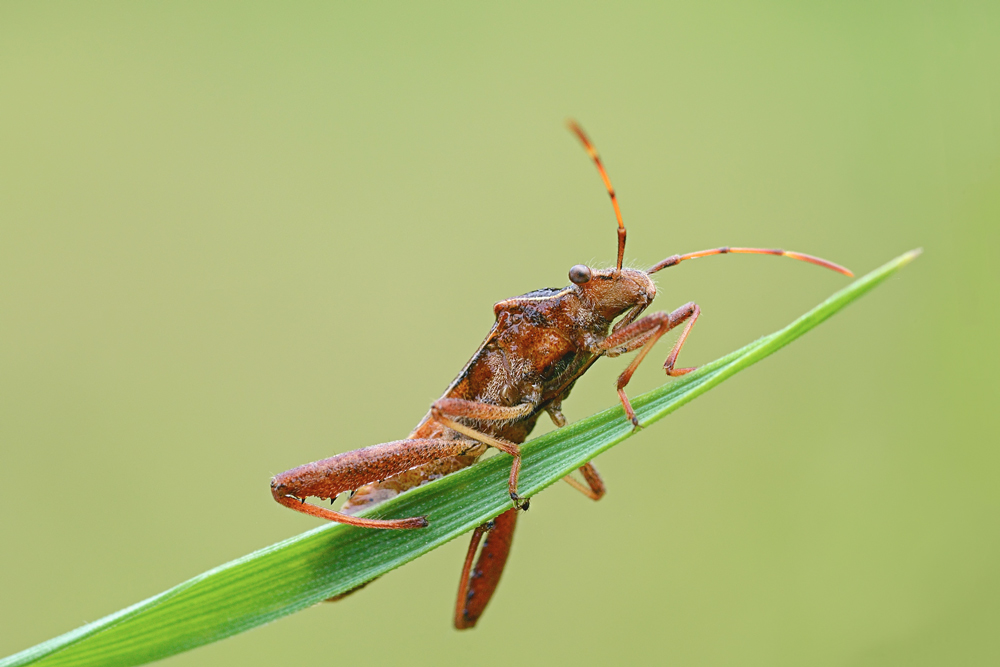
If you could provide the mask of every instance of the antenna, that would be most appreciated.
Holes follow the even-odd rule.
[[[853,272],[837,264],[821,258],[806,254],[778,249],[749,248],[737,247],[722,247],[680,255],[673,255],[661,261],[646,272],[650,275],[662,269],[670,267],[686,260],[714,255],[729,254],[762,254],[782,256],[810,263],[838,272],[853,278]]]
[[[575,133],[584,146],[587,152],[593,160],[603,180],[613,205],[618,225],[618,238],[617,269],[621,270],[623,262],[626,235],[626,231],[614,189],[595,148],[583,130],[574,120],[570,119],[566,122],[569,129]]]

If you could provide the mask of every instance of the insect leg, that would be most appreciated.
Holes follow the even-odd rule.
[[[439,414],[485,421],[505,421],[518,419],[531,413],[534,409],[534,405],[527,403],[523,403],[513,406],[502,406],[489,404],[457,398],[443,398],[436,401],[432,406],[432,410],[437,410]]]
[[[578,469],[583,477],[587,484],[583,484],[570,475],[565,476],[563,480],[582,493],[593,500],[599,500],[606,493],[606,488],[599,474],[593,464],[589,462]],[[561,402],[553,402],[545,407],[556,427],[561,428],[566,425],[567,421],[561,410]]]
[[[617,384],[618,394],[627,416],[635,428],[639,427],[638,419],[624,390],[635,371],[659,338],[683,322],[688,323],[667,359],[664,367],[668,375],[675,376],[689,372],[694,369],[673,369],[676,358],[700,312],[698,305],[691,302],[670,313],[658,312],[645,316],[605,338],[593,351],[600,353],[606,353],[611,356],[638,349],[638,353],[618,379]]]
[[[516,419],[531,413],[534,409],[533,405],[526,403],[511,407],[486,404],[462,399],[448,398],[438,400],[432,406],[431,411],[432,417],[445,426],[467,437],[500,450],[514,457],[508,485],[510,496],[517,508],[526,510],[529,502],[517,495],[517,485],[521,463],[520,449],[518,445],[489,435],[458,422],[446,415],[488,421],[496,421]]]
[[[370,528],[391,529],[421,528],[428,525],[425,517],[383,520],[357,517],[327,509],[305,502],[306,497],[312,496],[331,500],[341,493],[355,489],[365,484],[388,478],[422,464],[451,456],[459,456],[480,445],[466,440],[424,439],[409,439],[380,444],[349,452],[298,467],[275,476],[271,481],[272,496],[280,504],[300,512],[332,521]]]
[[[561,411],[561,404],[551,403],[545,408],[553,423],[557,428],[561,428],[567,424],[566,418]]]
[[[692,301],[671,314],[671,319],[677,318],[674,326],[687,319],[687,323],[663,365],[667,375],[675,377],[688,373],[696,369],[694,367],[678,369],[673,368],[677,357],[691,330],[700,315],[700,307]]]
[[[454,624],[457,629],[465,629],[474,627],[491,598],[498,584],[508,557],[518,514],[516,508],[505,512],[492,521],[475,529],[469,547],[461,575],[455,611]],[[473,568],[473,562],[478,546],[485,534],[486,538]]]
[[[604,483],[598,472],[592,463],[588,463],[578,469],[587,484],[585,485],[574,478],[568,475],[562,479],[579,491],[594,501],[600,500],[606,494],[606,488]]]

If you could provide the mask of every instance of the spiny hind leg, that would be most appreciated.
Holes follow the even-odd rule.
[[[405,529],[426,527],[426,517],[382,520],[357,517],[316,506],[305,501],[308,496],[332,500],[342,493],[356,489],[366,484],[391,477],[417,466],[447,457],[460,456],[480,446],[477,442],[462,440],[427,439],[408,439],[366,447],[295,468],[275,476],[271,481],[271,492],[276,502],[299,512],[333,521],[362,527],[385,529]]]

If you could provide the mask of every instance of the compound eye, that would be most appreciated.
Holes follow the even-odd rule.
[[[574,265],[569,271],[569,279],[575,284],[584,284],[590,281],[592,276],[590,268],[584,265]]]

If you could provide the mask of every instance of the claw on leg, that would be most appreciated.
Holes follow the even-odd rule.
[[[530,502],[530,497],[522,497],[511,491],[510,497],[514,505],[514,509],[525,511],[529,510]]]

